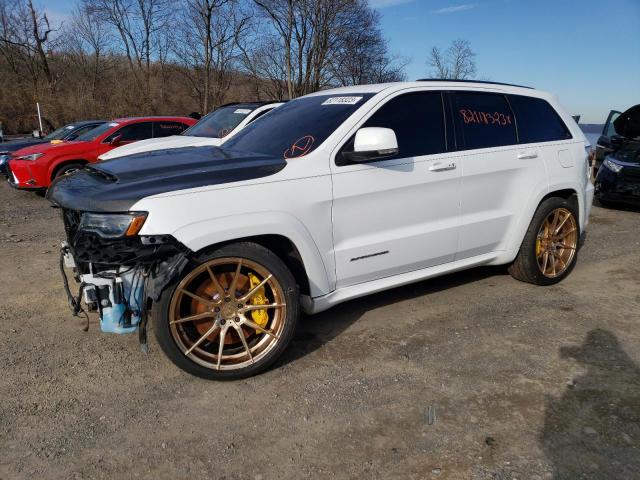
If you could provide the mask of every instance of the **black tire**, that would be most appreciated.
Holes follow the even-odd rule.
[[[152,319],[155,335],[162,349],[172,362],[181,369],[193,375],[210,380],[230,380],[244,378],[258,374],[268,368],[284,351],[292,340],[299,317],[299,290],[293,275],[280,258],[271,251],[257,244],[248,242],[241,242],[224,246],[198,255],[191,264],[186,267],[180,278],[176,278],[162,293],[158,302],[155,302],[152,311]],[[203,263],[222,258],[242,258],[259,264],[271,273],[282,289],[286,302],[286,312],[284,316],[284,325],[278,339],[274,341],[275,345],[265,356],[246,367],[229,370],[217,370],[203,366],[187,357],[180,348],[173,337],[169,326],[170,307],[173,296],[181,280]]]
[[[576,202],[571,201],[560,197],[552,197],[543,201],[538,207],[532,219],[516,258],[512,264],[507,268],[513,278],[525,282],[543,286],[555,284],[561,281],[569,275],[575,266],[579,252],[576,251],[564,272],[553,278],[544,275],[538,265],[536,254],[536,245],[538,233],[544,221],[551,212],[559,208],[563,208],[569,210],[574,216],[579,235],[580,230],[579,221],[579,216],[576,207]]]
[[[72,163],[66,164],[59,168],[54,174],[53,178],[57,178],[83,168],[86,164],[79,162],[76,162]]]

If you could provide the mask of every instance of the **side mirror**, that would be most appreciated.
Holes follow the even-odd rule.
[[[122,138],[122,137],[121,133],[120,135],[115,135],[117,136],[113,137],[109,143],[110,145],[114,146],[118,145]]]
[[[343,152],[344,157],[349,161],[354,162],[364,162],[378,160],[390,157],[396,155],[399,150],[396,136],[394,131],[388,128],[372,127],[367,127],[357,130],[354,141],[354,147],[352,152]]]

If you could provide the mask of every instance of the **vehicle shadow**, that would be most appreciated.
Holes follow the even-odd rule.
[[[624,204],[607,204],[607,206],[603,205],[597,198],[594,201],[594,205],[604,209],[611,210],[627,211],[630,212],[640,213],[640,205]]]
[[[320,314],[309,316],[302,316],[295,336],[291,344],[276,364],[277,368],[313,352],[339,335],[368,312],[377,308],[416,298],[458,286],[482,280],[496,275],[507,275],[506,268],[500,267],[480,267],[443,276],[381,292],[346,302]]]
[[[607,330],[596,329],[589,332],[581,347],[561,347],[560,352],[561,358],[572,358],[587,369],[585,373],[569,382],[563,395],[559,398],[548,398],[546,404],[544,427],[540,437],[541,445],[552,465],[555,480],[596,479],[628,479],[640,477],[640,369],[622,349],[616,337]]]

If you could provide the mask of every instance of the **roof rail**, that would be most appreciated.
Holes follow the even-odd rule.
[[[423,81],[446,82],[450,82],[471,83],[488,84],[508,86],[518,87],[522,88],[533,89],[533,87],[507,83],[490,81],[475,80],[459,79],[451,79],[429,78],[423,78],[415,81]]]

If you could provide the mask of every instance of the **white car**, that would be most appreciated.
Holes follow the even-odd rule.
[[[268,112],[283,104],[280,102],[247,102],[243,103],[235,103],[224,105],[205,116],[194,125],[180,134],[159,138],[154,138],[140,141],[119,147],[101,155],[97,158],[101,161],[144,152],[178,148],[189,146],[219,146],[234,136],[246,126]]]
[[[145,343],[146,310],[151,306],[155,332],[161,347],[176,365],[194,375],[214,379],[243,377],[264,370],[283,352],[292,337],[301,309],[312,315],[349,299],[479,265],[507,265],[514,278],[539,285],[553,285],[567,276],[575,265],[581,238],[587,224],[593,196],[589,165],[590,145],[573,119],[552,95],[532,89],[496,83],[421,81],[351,87],[322,91],[289,102],[243,130],[217,150],[193,148],[139,155],[135,162],[114,159],[57,180],[48,197],[62,209],[68,238],[62,254],[83,284],[86,304],[100,311],[103,331],[139,331]],[[73,306],[81,304],[69,294]]]

